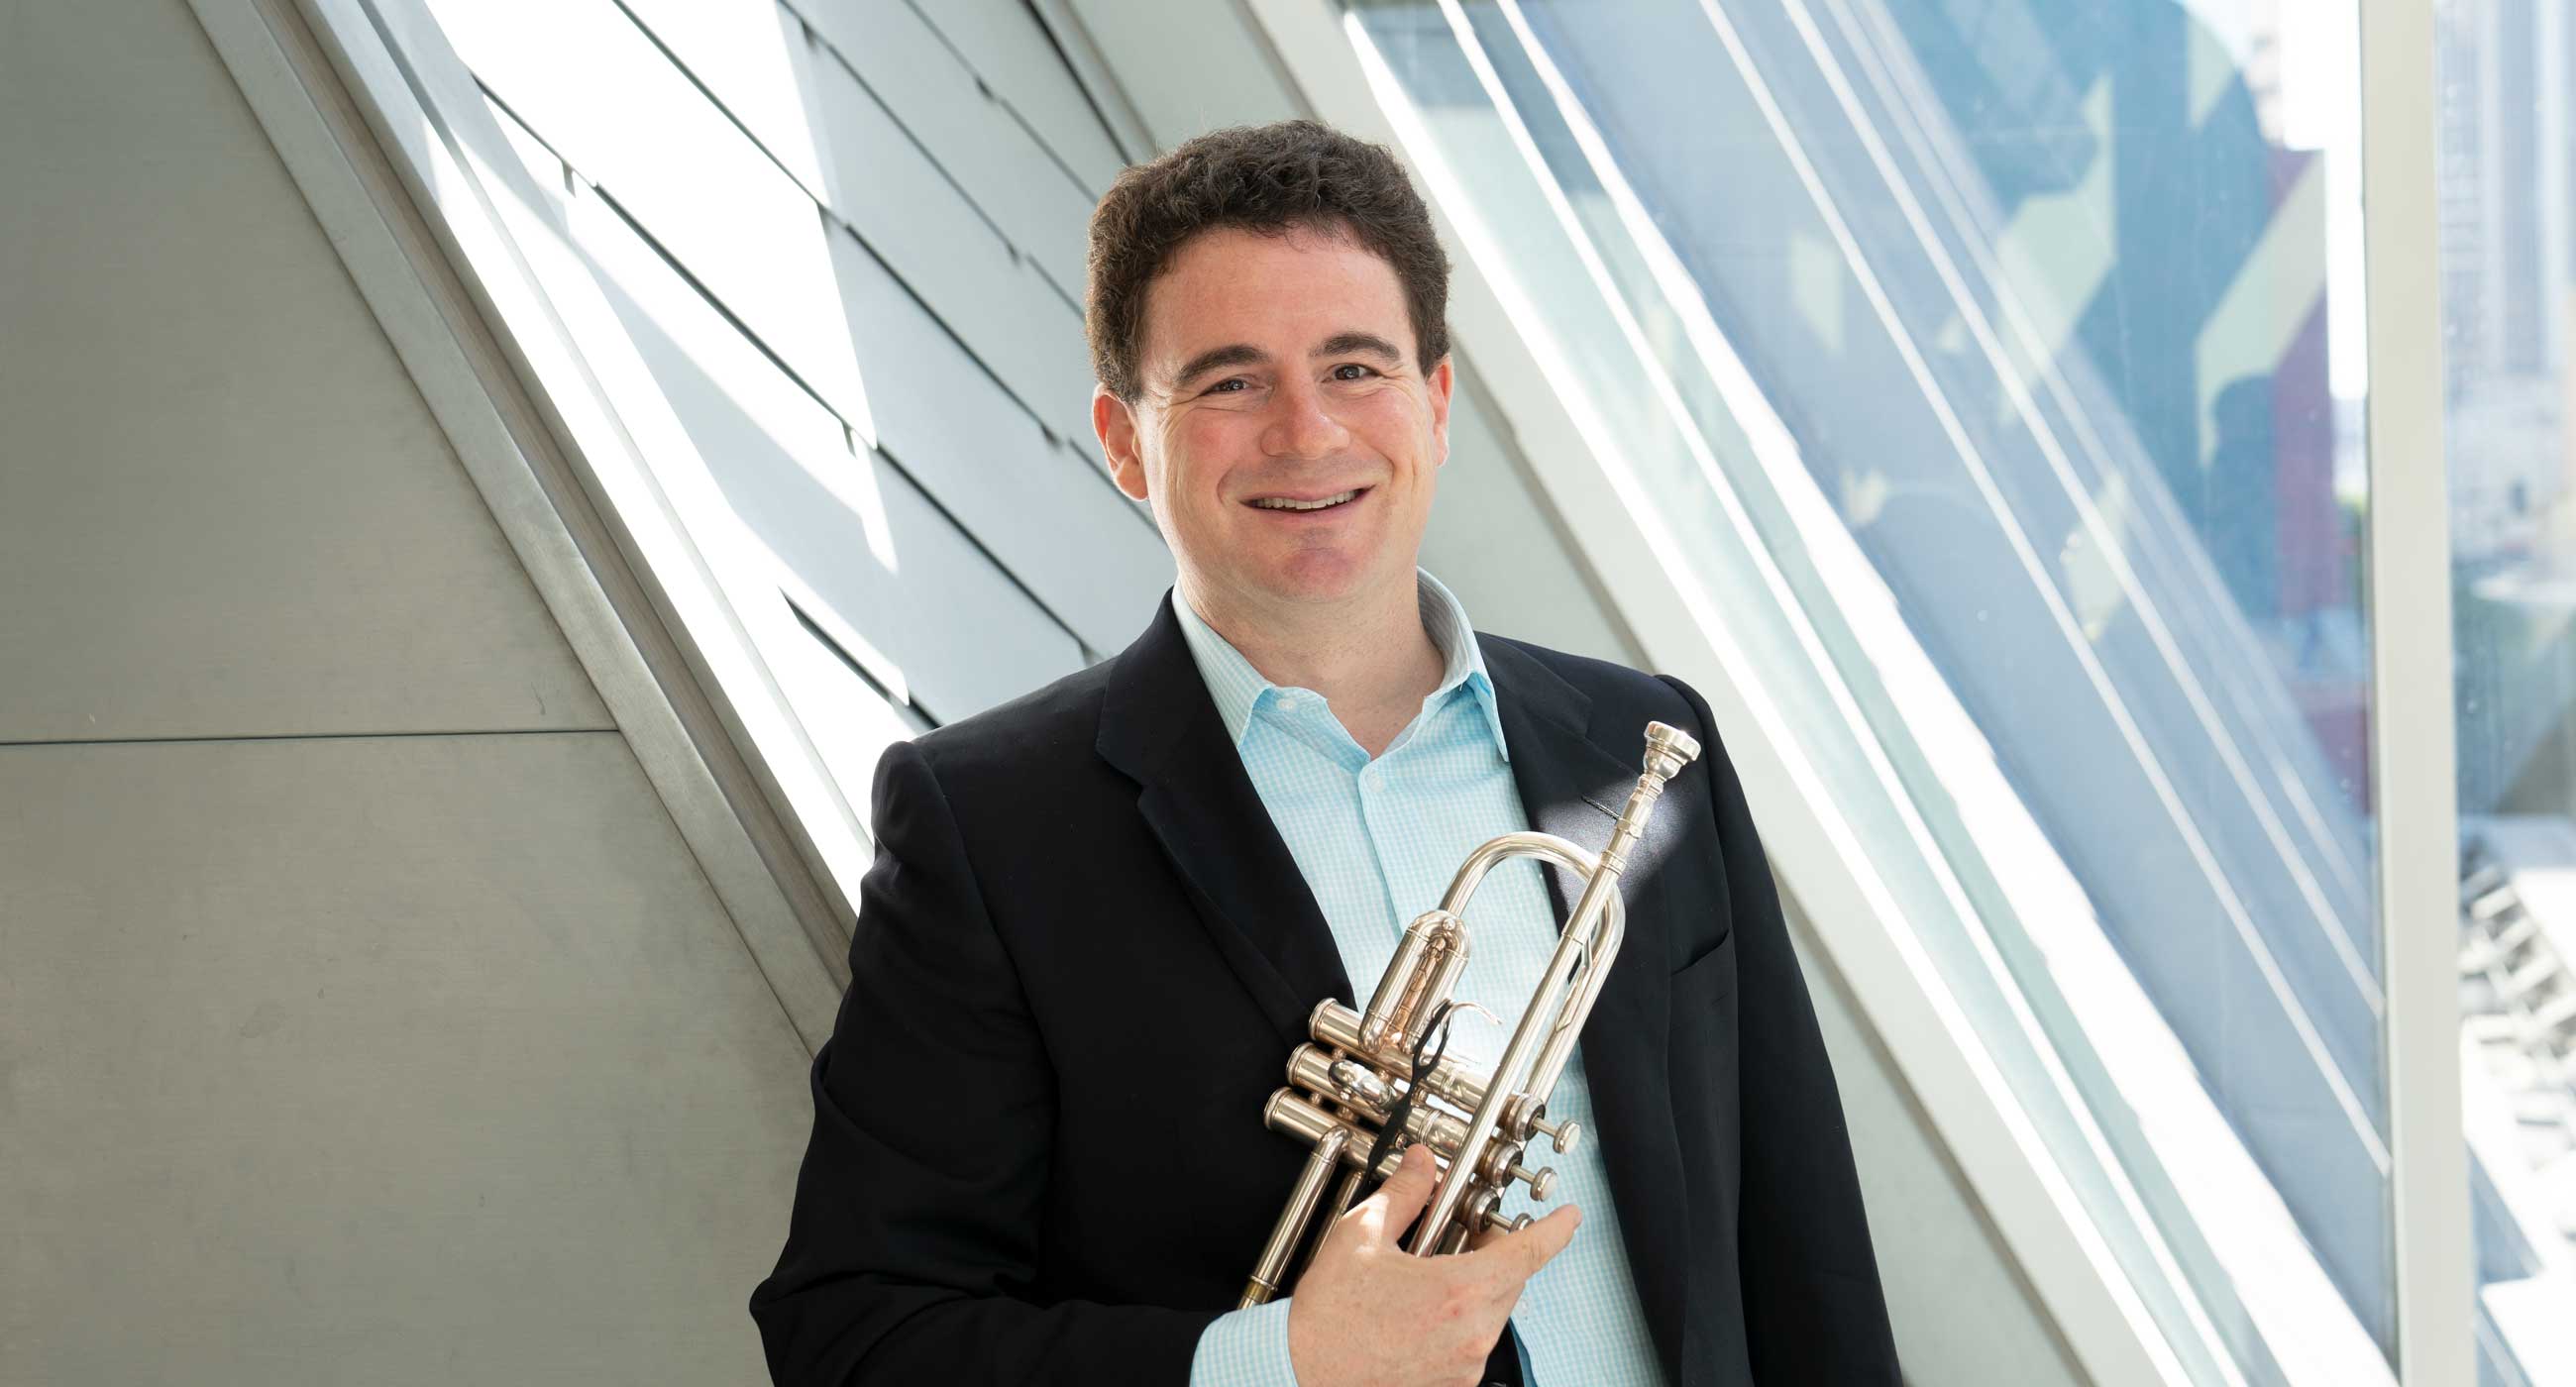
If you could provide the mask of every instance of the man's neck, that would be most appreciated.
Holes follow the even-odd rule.
[[[1324,696],[1339,722],[1374,758],[1420,710],[1421,700],[1439,686],[1447,661],[1422,624],[1418,580],[1409,568],[1404,582],[1339,605],[1282,607],[1276,604],[1232,603],[1216,593],[1182,594],[1199,616],[1274,685],[1307,688]]]

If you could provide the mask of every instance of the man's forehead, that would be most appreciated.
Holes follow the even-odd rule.
[[[1169,365],[1237,344],[1249,344],[1271,352],[1307,353],[1358,337],[1408,338],[1408,310],[1400,280],[1386,260],[1347,237],[1304,228],[1287,234],[1297,240],[1226,228],[1201,234],[1182,247],[1148,286],[1143,323],[1146,355]],[[1306,266],[1285,276],[1262,273],[1284,259],[1303,260]]]

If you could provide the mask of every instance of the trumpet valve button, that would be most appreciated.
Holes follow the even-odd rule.
[[[1549,1198],[1557,1179],[1557,1172],[1551,1167],[1544,1167],[1534,1172],[1516,1163],[1511,1170],[1511,1176],[1527,1184],[1531,1199],[1543,1201]]]

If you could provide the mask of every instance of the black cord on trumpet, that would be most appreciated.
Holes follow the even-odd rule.
[[[1437,1005],[1415,1042],[1411,1056],[1411,1074],[1403,1092],[1389,1107],[1386,1118],[1369,1155],[1365,1168],[1374,1180],[1381,1161],[1392,1151],[1396,1150],[1423,1082],[1445,1054],[1455,1001],[1445,1000]],[[1436,1033],[1438,1043],[1425,1055],[1425,1046],[1431,1046]]]

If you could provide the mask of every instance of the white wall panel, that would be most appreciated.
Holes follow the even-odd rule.
[[[0,1161],[0,1380],[11,1383],[380,1384],[762,1383],[760,1347],[742,1301],[774,1259],[809,1114],[804,1049],[619,734],[610,732],[0,748],[0,919],[9,922],[0,1000],[7,1159]]]
[[[817,97],[829,129],[827,177],[834,201],[863,241],[1044,424],[1069,442],[1095,447],[1088,419],[1092,382],[1080,311],[987,223],[865,88],[837,68],[838,78],[823,83]],[[852,314],[853,329],[864,333],[867,323]]]
[[[834,258],[855,378],[876,386],[844,407],[864,442],[873,436],[907,458],[932,495],[1053,612],[1096,649],[1119,649],[1143,624],[1170,571],[1158,537],[1088,458],[1046,437],[1019,405],[871,254],[844,235],[833,235]],[[692,430],[725,438],[748,425],[772,439],[837,433],[823,414],[616,213],[593,196],[558,201],[594,266],[625,293],[620,310],[664,341],[654,357],[670,389],[680,362],[688,362],[683,420]],[[848,604],[885,586],[836,552],[833,584],[816,572],[803,575],[886,647],[907,646],[939,691],[926,701],[951,717],[998,700],[968,669],[1013,670],[1015,657],[983,648],[1023,627],[1017,620],[976,621],[984,642],[940,640],[928,647],[876,628],[877,614]],[[838,507],[846,545],[861,539],[865,523],[882,530],[885,505],[920,507],[918,494],[877,499],[865,468],[838,449],[844,461],[804,470],[862,498]],[[544,187],[559,188],[559,156],[505,109],[494,115]],[[701,450],[726,485],[756,485],[744,475],[765,453],[726,443]],[[962,559],[966,578],[953,600],[972,601],[1002,589]],[[942,598],[905,581],[910,596],[889,621],[934,610]],[[946,553],[959,547],[946,520],[929,511],[928,542]],[[1062,630],[1029,629],[1040,653],[1068,644]],[[793,524],[806,530],[828,521],[817,512],[797,510]],[[844,73],[835,78],[854,101],[873,103]],[[972,216],[945,184],[941,206]],[[700,407],[735,420],[698,419]],[[1006,605],[1024,605],[1026,597],[1008,592]]]
[[[1170,570],[1158,536],[1085,460],[1052,443],[879,268],[859,281],[874,286],[863,344],[874,379],[911,381],[885,396],[898,439],[930,464],[906,478],[882,456],[853,457],[838,420],[784,374],[596,196],[556,202],[713,473],[784,564],[907,670],[907,681],[927,674],[925,702],[950,718],[1014,695],[1017,687],[992,696],[989,677],[1039,679],[1071,641],[1059,618],[1099,649],[1120,647],[1148,618]],[[953,625],[902,635],[905,620],[955,607],[981,638],[957,641]],[[1048,617],[992,565],[994,560],[1035,593],[1060,595],[1070,605]],[[547,157],[514,123],[500,117],[524,156]],[[1027,653],[985,648],[1016,634],[1032,643]],[[901,611],[853,604],[899,593]],[[922,479],[956,523],[928,505],[915,480]],[[825,569],[808,569],[796,556],[818,550]],[[783,532],[760,524],[763,514],[785,517]]]
[[[831,205],[868,248],[848,246],[806,192],[608,0],[436,0],[432,7],[470,69],[520,121],[608,194],[846,419],[864,419],[866,387],[852,337],[867,330],[824,290],[853,253],[872,253],[890,267],[1046,426],[1077,447],[1093,447],[1087,419],[1090,378],[1079,313],[987,223],[868,93],[836,66],[805,95],[821,115],[823,178]]]
[[[1080,299],[1084,225],[1092,198],[912,8],[900,3],[869,7],[863,41],[845,51],[823,36],[809,44],[806,19],[775,0],[624,0],[624,7],[712,99],[814,195],[846,219],[861,219],[877,199],[865,185],[834,196],[823,152],[831,137],[818,94],[826,83],[857,83],[892,118],[890,127],[874,121],[847,133],[864,163],[882,159],[875,146],[890,134],[908,136],[1018,253],[1035,259],[1068,302]]]
[[[1078,643],[878,452],[864,447],[854,456],[844,425],[777,368],[591,196],[571,200],[567,211],[630,335],[735,511],[782,566],[854,622],[876,648],[898,665],[916,701],[944,720],[997,703],[1082,665]],[[1073,488],[1098,489],[1050,451],[1035,460]]]
[[[166,6],[12,4],[0,42],[0,476],[0,741],[605,726],[609,717],[247,107],[195,24]]]
[[[1256,123],[1312,115],[1312,105],[1287,85],[1284,72],[1243,4],[1172,5],[1165,0],[1065,0],[1121,83],[1126,96],[1161,148],[1169,148],[1206,129],[1235,123]]]
[[[1061,438],[1089,449],[1088,374],[1078,306],[1087,199],[905,6],[892,6],[861,51],[914,74],[913,95],[956,94],[920,118],[963,163],[944,169],[838,56],[810,45],[790,12],[734,0],[705,5],[645,0],[636,8],[649,33],[608,0],[539,0],[527,14],[537,31],[497,0],[436,0],[433,7],[475,75],[584,177],[600,185],[846,416],[865,382],[849,359],[866,324],[835,321],[813,287],[829,283],[791,184],[845,223]],[[990,196],[981,205],[960,188],[963,173]],[[560,52],[588,54],[577,74],[567,74]],[[1015,221],[1026,231],[1017,244],[1001,229]]]
[[[818,84],[817,54],[802,19],[770,0],[616,0],[656,43],[665,48],[695,82],[818,202],[826,198],[820,145],[825,136],[811,97]]]
[[[1104,190],[1126,162],[1054,47],[1041,22],[1018,0],[936,0],[913,7],[905,0],[796,0],[795,4],[848,53],[879,30],[899,24],[887,12],[899,8],[916,8],[987,88],[1094,195]]]
[[[865,833],[873,834],[871,791],[875,768],[887,745],[926,730],[931,725],[908,706],[895,705],[859,672],[851,655],[812,628],[799,627],[810,638],[796,642],[792,648],[772,652],[772,668]]]
[[[899,73],[915,119],[965,162],[945,171],[850,66],[810,46],[788,12],[731,0],[705,8],[647,0],[635,11],[650,33],[609,0],[543,0],[524,11],[489,0],[433,0],[459,56],[533,134],[601,189],[756,338],[863,435],[876,440],[1093,651],[1118,650],[1142,625],[1171,568],[1150,525],[1102,476],[1087,414],[1091,383],[1079,312],[952,179],[961,169],[1070,276],[1077,274],[1088,198],[910,7],[835,9],[823,37],[850,46],[880,79]],[[791,176],[809,157],[826,202],[854,234],[808,237],[810,198]],[[764,143],[791,166],[784,171],[760,152]],[[572,76],[563,54],[585,55]]]
[[[1149,621],[1155,600],[1174,575],[1169,554],[1146,512],[1114,489],[1101,462],[1043,434],[1037,424],[881,266],[854,246],[843,255],[839,286],[874,379],[901,381],[874,401],[882,444],[951,512],[1032,586],[1095,651],[1120,650]]]
[[[525,125],[615,200],[845,419],[865,419],[865,392],[847,324],[829,293],[836,234],[806,191],[705,97],[610,0],[435,0],[431,8],[465,64]]]
[[[858,51],[832,49],[1021,251],[1035,259],[1066,298],[1078,304],[1084,296],[1087,222],[1095,199],[1006,106],[1002,105],[908,5],[888,4]]]

